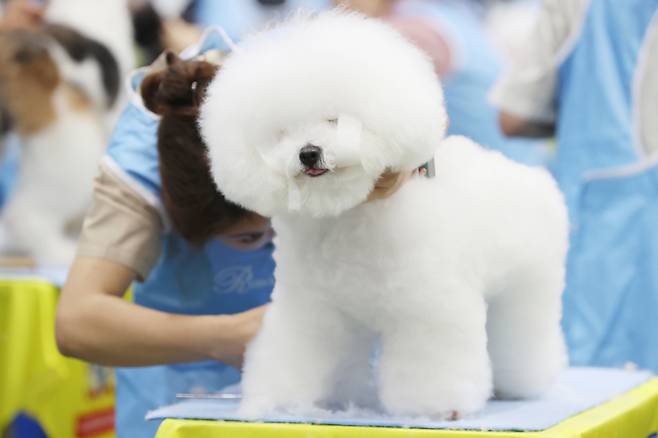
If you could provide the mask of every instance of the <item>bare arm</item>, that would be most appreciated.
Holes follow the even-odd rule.
[[[212,359],[239,366],[241,362],[245,345],[258,330],[264,311],[264,306],[238,315],[204,316],[188,316],[164,313],[124,301],[122,295],[136,277],[135,272],[117,263],[89,257],[79,257],[74,263],[63,291],[57,311],[56,326],[56,339],[61,352],[66,355],[109,366],[141,366]]]
[[[553,136],[555,132],[555,128],[554,124],[544,122],[540,122],[518,117],[504,111],[499,112],[499,123],[503,132],[510,137],[548,138]]]

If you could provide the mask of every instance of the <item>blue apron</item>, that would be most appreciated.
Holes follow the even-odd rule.
[[[592,0],[578,40],[559,71],[557,140],[559,148],[551,169],[566,197],[573,229],[565,295],[563,324],[572,363],[576,365],[619,366],[629,362],[658,372],[658,317],[658,185],[656,157],[646,157],[634,126],[634,87],[641,51],[658,8],[658,0],[624,0],[623,7],[618,0]]]
[[[396,10],[399,14],[422,17],[436,23],[438,29],[450,44],[455,57],[453,69],[442,81],[449,120],[448,134],[466,136],[486,147],[500,151],[511,159],[530,165],[546,164],[547,158],[546,142],[526,139],[510,139],[504,136],[499,125],[497,109],[488,102],[488,94],[498,77],[501,70],[501,63],[486,31],[484,23],[485,9],[478,0],[411,0],[401,2]]]
[[[172,231],[163,233],[161,257],[145,282],[133,285],[134,302],[145,307],[172,313],[194,315],[217,314],[234,314],[267,303],[274,283],[273,245],[270,243],[258,251],[240,251],[213,240],[202,247],[194,247]],[[240,380],[239,370],[225,364],[213,361],[197,363],[136,368],[117,369],[117,431],[119,438],[153,437],[159,425],[157,422],[144,422],[147,411],[176,401],[175,394],[185,392],[214,392]],[[106,160],[119,170],[124,179],[156,207],[160,206],[160,180],[156,138],[159,120],[142,106],[137,99],[125,109],[118,123],[107,151]],[[217,33],[210,32],[199,46],[188,51],[190,56],[218,45],[221,39]],[[139,70],[132,79],[133,90],[137,88],[144,72]]]

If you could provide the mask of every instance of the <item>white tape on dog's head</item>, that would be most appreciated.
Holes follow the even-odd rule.
[[[361,164],[363,158],[361,152],[361,139],[363,127],[362,123],[357,119],[351,116],[344,114],[340,114],[337,119],[336,137],[336,141],[333,148],[325,153],[325,157],[327,164],[330,169],[334,169],[338,167],[348,167]]]

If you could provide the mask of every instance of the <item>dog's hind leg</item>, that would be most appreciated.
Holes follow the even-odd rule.
[[[534,273],[530,270],[520,273],[520,281],[509,284],[507,289],[489,303],[487,328],[489,339],[488,347],[494,374],[495,394],[501,398],[530,398],[538,396],[548,388],[566,363],[565,347],[560,325],[561,309],[561,293],[564,286],[564,272],[561,266],[551,270],[549,266],[541,266],[538,273]]]
[[[274,299],[265,316],[261,330],[249,346],[246,354],[242,380],[243,398],[240,414],[250,418],[258,418],[278,412],[293,413],[297,415],[311,415],[320,402],[327,399],[335,386],[336,372],[345,347],[351,335],[342,322],[338,312],[308,297],[313,293],[296,294],[294,299],[277,296],[278,284],[273,295]]]

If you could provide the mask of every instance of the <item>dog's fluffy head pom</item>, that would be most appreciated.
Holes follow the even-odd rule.
[[[270,216],[292,211],[317,217],[336,215],[361,203],[366,199],[379,176],[387,169],[404,171],[411,170],[430,159],[445,133],[447,121],[441,88],[432,64],[423,53],[386,24],[354,13],[332,11],[311,17],[296,17],[274,28],[252,36],[241,45],[241,49],[230,56],[210,86],[200,117],[201,132],[208,146],[214,177],[219,187],[229,199],[263,215]]]

